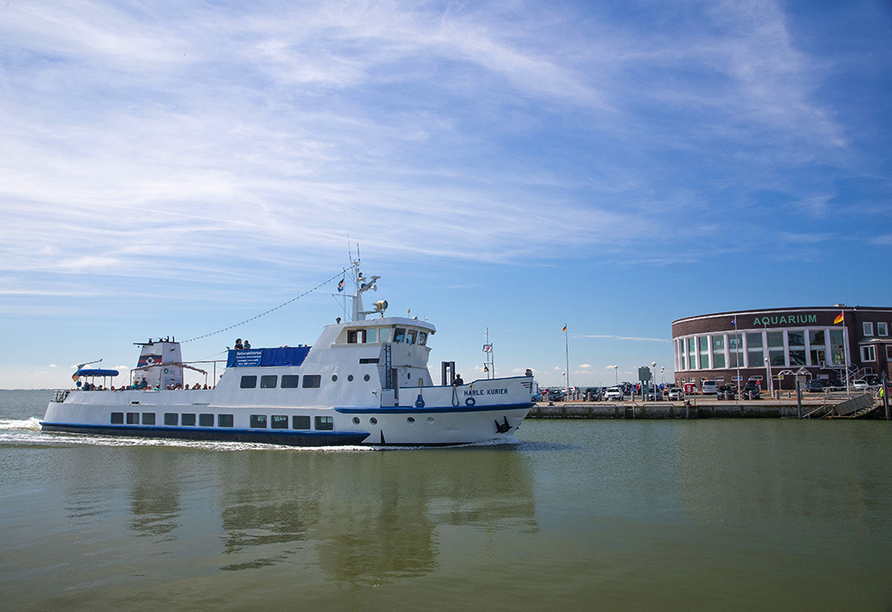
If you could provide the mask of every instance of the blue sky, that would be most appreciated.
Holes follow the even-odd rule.
[[[889,265],[892,248],[892,4],[879,0],[843,2],[500,2],[154,2],[11,2],[0,5],[0,388],[68,387],[73,364],[103,358],[102,366],[136,366],[137,342],[166,335],[188,340],[244,321],[310,290],[348,264],[348,245],[360,245],[365,272],[382,276],[375,299],[388,299],[391,314],[410,312],[437,325],[430,364],[437,380],[440,360],[455,360],[466,381],[482,375],[484,332],[489,329],[499,376],[532,368],[543,385],[560,385],[566,369],[564,324],[568,325],[570,384],[604,384],[634,377],[638,367],[655,361],[672,376],[671,320],[697,314],[747,308],[833,305],[892,306]],[[239,336],[257,347],[314,342],[322,326],[341,314],[333,283],[242,327],[183,344],[184,359],[214,359]]]

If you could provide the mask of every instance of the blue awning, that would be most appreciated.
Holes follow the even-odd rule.
[[[119,375],[119,371],[115,370],[107,369],[80,369],[74,374],[79,377],[82,376],[94,376],[113,377]]]

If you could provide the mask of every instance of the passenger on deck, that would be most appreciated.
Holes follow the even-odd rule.
[[[139,384],[139,389],[144,390],[148,388],[148,384],[145,378],[146,377],[143,377]]]
[[[242,342],[242,341],[239,337],[235,342],[235,350],[241,350],[244,348]]]
[[[455,378],[453,380],[452,385],[455,386],[460,386],[464,384],[464,382],[460,375],[461,374],[456,374]]]
[[[246,350],[251,348],[251,346],[248,340],[246,339],[244,342],[244,349],[246,349]]]

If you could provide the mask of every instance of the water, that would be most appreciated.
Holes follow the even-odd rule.
[[[43,391],[0,391],[0,596],[4,610],[275,610],[607,610],[892,610],[892,428],[888,422],[758,420],[650,421],[526,421],[520,430],[518,446],[426,450],[304,449],[243,445],[111,439],[40,432],[37,423],[52,393]]]

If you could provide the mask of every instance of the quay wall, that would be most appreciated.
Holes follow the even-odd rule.
[[[540,402],[532,408],[527,417],[531,419],[694,419],[717,418],[799,418],[799,409],[795,400],[765,400],[743,401],[732,400],[722,401],[700,399],[686,402],[670,402],[666,401],[652,402],[631,401],[613,402]],[[817,418],[850,414],[856,411],[849,406],[860,408],[873,405],[873,400],[868,401],[869,395],[853,398],[827,399],[820,401],[803,401],[801,411],[803,418]],[[880,410],[875,412],[884,412],[879,404]],[[875,414],[881,418],[885,415]]]

